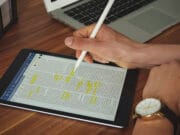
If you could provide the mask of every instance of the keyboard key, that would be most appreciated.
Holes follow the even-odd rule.
[[[86,16],[87,17],[84,17],[80,19],[79,18],[79,22],[83,23],[88,21],[92,18],[90,18]]]
[[[84,16],[80,14],[76,14],[78,15],[73,16],[73,18],[79,20],[84,17]]]

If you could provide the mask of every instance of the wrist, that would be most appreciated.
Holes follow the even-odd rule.
[[[154,47],[151,45],[146,44],[142,44],[137,53],[138,53],[137,56],[137,58],[136,58],[139,63],[141,63],[142,67],[140,68],[144,67],[142,68],[150,68],[160,64],[160,62],[158,58],[159,56],[156,55],[156,51]]]
[[[180,59],[180,55],[179,50],[180,52],[180,47],[177,45],[173,45],[167,44],[169,45],[155,44],[143,44],[143,48],[142,46],[141,51],[144,57],[144,62],[146,62],[152,67],[158,65],[165,64],[175,60],[179,61]]]
[[[156,134],[158,135],[162,134],[163,135],[172,135],[174,131],[173,125],[172,125],[170,121],[165,118],[162,118],[154,120],[150,121],[147,121],[139,119],[136,122],[135,129],[134,127],[133,135],[137,134],[139,135],[144,134],[149,135],[153,135],[151,134],[156,135]]]
[[[152,56],[149,56],[149,52],[147,48],[148,48],[147,45],[142,44],[138,43],[136,44],[134,44],[134,48],[131,52],[132,58],[131,62],[132,60],[132,62],[137,64],[137,68],[148,68],[154,66],[151,62]]]

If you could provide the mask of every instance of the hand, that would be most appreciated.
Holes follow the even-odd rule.
[[[143,45],[128,38],[106,26],[102,26],[95,39],[90,39],[88,38],[90,35],[95,25],[91,25],[89,26],[81,29],[74,32],[74,36],[73,37],[69,37],[65,39],[65,44],[69,47],[76,50],[76,57],[79,57],[83,49],[89,52],[89,53],[90,54],[86,55],[85,60],[91,63],[93,62],[93,59],[99,62],[106,63],[111,62],[115,63],[121,67],[130,68],[149,68],[166,63],[168,63],[171,61],[176,60],[180,60],[180,47],[179,45],[171,44],[165,45],[159,44],[155,44],[153,45],[149,44]]]
[[[164,64],[158,67],[153,68],[151,71],[143,92],[143,98],[154,97],[159,99],[164,103],[173,111],[178,115],[180,115],[180,63],[174,61],[168,64]]]
[[[88,51],[88,55],[86,55],[85,60],[86,61],[92,63],[93,59],[99,62],[104,63],[112,62],[122,67],[131,68],[136,68],[142,66],[137,60],[140,54],[140,48],[143,47],[136,42],[135,42],[122,35],[121,34],[116,32],[110,28],[106,26],[102,26],[96,37],[96,39],[90,39],[88,38],[90,35],[95,25],[91,25],[89,26],[81,29],[74,32],[73,37],[69,37],[65,39],[65,44],[69,47],[73,49],[76,49],[76,57],[79,57],[83,49],[84,50]]]

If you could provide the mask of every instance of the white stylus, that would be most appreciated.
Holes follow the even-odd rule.
[[[103,23],[111,8],[115,0],[109,0],[105,8],[98,21],[91,34],[89,38],[92,39],[96,37],[96,35],[101,27]],[[83,60],[86,55],[87,51],[83,51],[77,61],[74,68],[74,73],[79,66]]]

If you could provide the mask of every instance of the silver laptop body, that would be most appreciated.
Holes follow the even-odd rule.
[[[141,42],[145,42],[149,40],[159,34],[166,29],[175,24],[179,23],[180,19],[180,0],[156,0],[152,2],[116,20],[107,25],[108,26],[134,40]],[[66,14],[64,12],[73,8],[89,1],[90,0],[44,0],[45,6],[47,10],[48,13],[54,18],[66,24],[67,24],[76,29],[78,29],[85,26],[84,24],[79,22]]]

